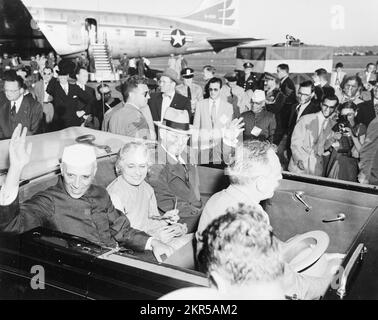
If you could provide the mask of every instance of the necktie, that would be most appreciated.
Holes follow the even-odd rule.
[[[187,88],[187,96],[190,101],[192,98],[191,94],[191,90],[189,86]]]
[[[189,173],[187,165],[185,163],[181,163],[179,159],[179,156],[176,156],[177,163],[181,165],[182,165],[183,168],[185,173],[185,179],[187,183],[189,180]]]
[[[211,115],[212,127],[214,128],[216,120],[216,103],[214,100],[212,106],[211,111]]]
[[[13,118],[16,114],[16,104],[15,101],[11,109],[10,113]]]
[[[302,105],[300,104],[299,104],[296,109],[295,116],[295,122],[297,122],[299,120],[298,115],[299,117],[299,112]]]
[[[340,80],[340,75],[341,74],[337,73],[336,80],[335,84],[338,85],[340,85],[341,81]]]
[[[233,98],[233,94],[231,86],[230,88],[230,94],[231,98]]]

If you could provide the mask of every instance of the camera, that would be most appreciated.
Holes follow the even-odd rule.
[[[342,134],[346,134],[348,132],[347,128],[350,128],[350,124],[347,118],[348,117],[344,115],[340,115],[338,119],[336,124],[335,125],[332,129],[334,132],[338,132]]]

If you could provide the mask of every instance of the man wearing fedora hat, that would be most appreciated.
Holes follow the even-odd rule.
[[[194,130],[190,126],[189,113],[185,110],[181,110],[169,107],[166,112],[163,121],[155,121],[156,126],[159,128],[159,134],[160,138],[157,146],[155,158],[155,164],[151,166],[147,181],[154,189],[157,200],[159,210],[162,214],[167,211],[174,209],[179,209],[180,223],[187,223],[189,233],[195,231],[202,210],[203,204],[200,197],[198,171],[196,166],[200,159],[206,162],[211,157],[210,150],[198,150],[195,146],[192,148],[188,147],[188,141]],[[229,156],[232,147],[237,142],[237,138],[241,132],[243,124],[236,119],[228,125],[227,130],[224,130],[223,141],[225,143],[224,154],[225,161]]]
[[[238,84],[240,87],[244,88],[245,91],[249,90],[253,91],[259,87],[258,84],[258,79],[255,73],[252,72],[254,65],[250,62],[246,62],[243,64],[244,70],[245,71],[241,72]]]
[[[194,69],[187,67],[189,68],[185,68],[181,71],[181,75],[183,79],[183,83],[178,85],[176,88],[176,92],[177,92],[186,97],[191,101],[191,110],[194,115],[195,112],[197,103],[201,100],[203,99],[203,92],[201,87],[197,84],[193,82],[194,73]]]
[[[154,121],[163,121],[166,110],[170,107],[175,109],[186,110],[191,118],[191,104],[189,99],[175,91],[177,85],[181,83],[181,82],[176,71],[172,69],[168,68],[161,75],[159,82],[160,92],[152,94],[148,102],[151,112],[152,117]],[[157,130],[155,134],[158,134]]]
[[[80,109],[79,101],[81,100],[85,105],[91,104],[91,96],[77,85],[68,82],[69,76],[74,74],[75,65],[72,61],[66,60],[62,60],[59,64],[58,79],[52,78],[47,87],[46,92],[53,97],[54,114],[53,121],[51,126],[54,131],[59,130],[73,126],[79,126],[86,120],[82,117],[85,115],[85,111]]]

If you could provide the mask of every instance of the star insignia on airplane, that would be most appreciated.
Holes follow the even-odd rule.
[[[171,32],[171,40],[170,42],[173,47],[177,48],[181,47],[185,45],[186,41],[185,33],[181,30],[180,29],[176,29]]]

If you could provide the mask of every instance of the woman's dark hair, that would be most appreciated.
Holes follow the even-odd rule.
[[[339,109],[340,113],[342,109],[353,109],[355,112],[357,109],[357,105],[352,101],[349,101],[345,102],[339,105],[338,111]]]

